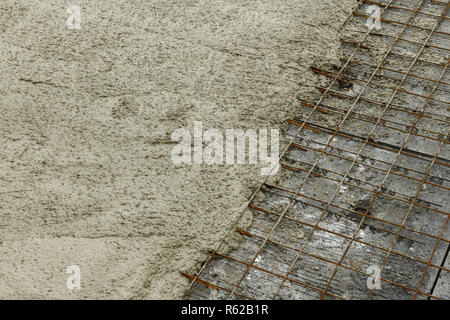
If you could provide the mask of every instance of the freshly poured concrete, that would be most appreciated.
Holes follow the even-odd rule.
[[[308,68],[312,65],[319,66],[337,64],[340,53],[338,29],[350,12],[355,0],[253,1],[117,1],[23,1],[5,0],[0,3],[0,109],[1,150],[0,155],[0,298],[100,298],[166,299],[181,297],[189,282],[179,272],[193,273],[208,254],[234,227],[252,191],[262,179],[259,166],[175,166],[171,160],[172,143],[169,137],[176,128],[193,128],[193,121],[202,121],[205,129],[249,128],[253,129],[278,128],[297,113],[297,95],[312,96],[311,88],[319,81]],[[68,5],[81,5],[81,30],[69,30],[66,25]],[[81,270],[81,290],[68,290],[66,268],[77,264]],[[248,213],[240,223],[245,227],[252,219]]]

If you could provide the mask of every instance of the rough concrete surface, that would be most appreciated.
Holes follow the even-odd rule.
[[[171,160],[171,134],[178,128],[192,128],[194,121],[202,121],[205,128],[227,129],[250,128],[278,128],[298,111],[297,95],[311,95],[311,88],[319,81],[308,68],[312,65],[338,64],[340,50],[338,29],[351,11],[354,0],[255,1],[191,0],[106,1],[4,0],[0,4],[0,109],[1,150],[0,155],[0,298],[62,299],[157,299],[180,298],[189,283],[179,272],[193,272],[233,227],[254,188],[262,179],[259,166],[175,166]],[[66,25],[69,5],[79,5],[81,9],[81,30],[69,30]],[[66,267],[78,265],[81,271],[81,290],[68,290]],[[248,225],[252,216],[244,215],[243,225]]]

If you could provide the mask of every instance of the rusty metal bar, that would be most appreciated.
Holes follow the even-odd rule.
[[[393,250],[391,253],[425,265],[429,264],[428,262],[420,259],[409,256]],[[316,229],[350,240],[353,238],[352,237],[341,234],[323,227],[319,227]],[[261,208],[251,204],[251,208],[257,211],[265,214],[279,216],[279,214],[273,211]],[[374,248],[383,251],[388,252],[388,249],[384,248],[368,242],[356,239],[354,241]],[[310,223],[293,218],[287,216],[286,219],[294,222],[300,224],[310,227],[314,227],[314,225]],[[430,263],[430,266],[446,271],[450,272],[450,269]],[[317,207],[315,208],[322,209],[318,207],[308,203],[308,206]],[[441,238],[436,237],[439,241],[444,241],[443,237]],[[383,232],[389,232],[380,228],[378,229]],[[360,213],[361,217],[364,214]]]
[[[425,183],[433,186],[447,190],[450,190],[450,188],[440,184],[432,182],[433,181],[444,181],[450,182],[450,181],[445,179],[433,176],[429,176],[431,181],[427,181]],[[293,144],[293,147],[304,151],[309,150],[316,152],[321,152],[321,149],[316,149],[307,145]],[[379,171],[383,172],[387,172],[387,170],[371,165],[365,163],[360,161],[356,161],[356,164]],[[421,179],[412,177],[406,174],[400,173],[395,171],[390,174],[394,175],[419,182],[421,182]],[[413,169],[407,168],[400,165],[397,165],[395,169],[399,171],[401,170],[405,172],[413,172],[419,174],[424,175],[425,173],[417,171]],[[335,158],[344,160],[350,162],[352,161],[352,159],[336,154],[325,151],[325,154],[331,156]],[[365,159],[369,160],[373,163],[380,162],[380,163],[389,164],[388,162],[370,157],[371,156],[364,156]],[[336,148],[340,154],[345,153],[343,152],[355,155],[354,153],[346,149],[342,148]],[[325,145],[325,144],[315,141],[310,142],[319,145]],[[368,181],[363,183],[369,183]]]
[[[346,98],[353,99],[356,97],[349,95],[332,90],[328,90],[328,94],[333,95],[342,99]],[[361,97],[358,101],[361,101],[374,104],[383,107],[384,107],[387,103],[376,100]],[[403,107],[399,105],[395,104],[391,104],[391,105],[390,109],[405,112]],[[321,92],[323,93],[324,91],[323,87],[317,86],[316,89]],[[408,109],[409,109],[411,114],[413,114],[417,115],[417,111],[407,108]],[[439,121],[449,123],[448,119],[444,120],[442,119]],[[427,113],[435,116],[439,116],[438,115],[430,112]],[[426,117],[425,114],[424,117]],[[427,117],[430,118],[432,117]]]
[[[359,211],[339,206],[335,204],[331,203],[329,207],[334,207],[341,210],[361,216],[365,215]],[[296,196],[310,200],[318,202],[322,204],[328,204],[325,201],[309,196],[300,193]],[[385,220],[381,219],[371,216],[367,216],[366,219],[372,219],[384,223],[389,224],[393,226],[399,227],[402,225]],[[438,237],[409,227],[404,227],[404,229],[410,231],[418,233],[427,236],[431,238],[438,239]],[[289,193],[295,193],[283,187],[266,184],[270,188],[277,189]],[[323,210],[323,208],[319,207],[313,205],[308,203],[307,205],[314,207],[318,209]],[[444,237],[443,241],[450,243],[450,239],[445,239]],[[298,200],[294,200],[304,204],[305,202]],[[329,212],[328,208],[325,212]],[[283,195],[277,194],[281,196]]]

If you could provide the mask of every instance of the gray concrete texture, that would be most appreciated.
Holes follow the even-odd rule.
[[[56,298],[73,299],[99,298],[152,299],[180,298],[189,283],[179,272],[195,273],[213,248],[233,230],[254,187],[262,180],[257,166],[174,166],[170,157],[173,146],[169,136],[178,128],[192,128],[193,121],[202,121],[206,128],[280,128],[287,118],[295,116],[299,111],[296,95],[313,98],[319,96],[312,87],[327,81],[314,75],[309,69],[311,65],[326,67],[338,65],[341,52],[339,28],[350,13],[356,1],[350,0],[257,1],[193,0],[106,1],[4,0],[0,3],[0,130],[1,148],[0,157],[0,298],[52,299]],[[81,30],[68,30],[66,8],[78,4],[81,9]],[[81,290],[68,290],[66,267],[77,264],[81,271]],[[240,223],[244,227],[250,224],[251,216],[249,212]],[[240,237],[234,234],[228,244],[235,248]]]

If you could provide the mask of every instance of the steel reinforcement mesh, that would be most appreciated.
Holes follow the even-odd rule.
[[[282,180],[268,179],[255,191],[249,204],[255,216],[252,225],[247,231],[236,229],[244,237],[239,248],[225,254],[217,247],[196,276],[185,274],[192,281],[186,293],[189,299],[450,299],[450,229],[449,225],[450,155],[449,141],[450,75],[448,70],[450,46],[450,3],[443,1],[421,0],[387,1],[360,1],[343,27],[343,45],[345,54],[340,68],[333,70],[313,68],[314,72],[328,81],[328,86],[316,88],[321,94],[319,101],[308,101],[298,97],[303,116],[289,120],[290,126],[285,135],[288,145],[281,156]],[[381,8],[381,29],[366,27],[370,5]]]

